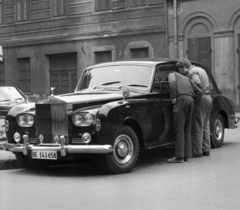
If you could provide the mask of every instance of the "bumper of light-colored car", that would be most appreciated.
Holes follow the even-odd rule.
[[[5,129],[5,125],[4,120],[5,122],[5,117],[1,116],[0,117],[0,140],[5,139],[6,139]]]
[[[67,153],[74,154],[105,154],[110,153],[114,150],[113,149],[111,145],[67,145],[53,144],[49,145],[41,144],[39,146],[35,146],[30,144],[17,144],[5,143],[4,145],[4,149],[7,151],[17,152],[21,152],[25,155],[27,155],[28,151],[33,151],[31,150],[38,151],[52,151],[61,152],[61,156],[63,157],[66,156]]]

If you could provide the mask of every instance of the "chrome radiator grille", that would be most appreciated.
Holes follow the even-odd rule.
[[[67,111],[67,107],[66,103],[56,103],[52,104],[36,104],[36,127],[37,141],[38,145],[40,143],[38,137],[41,133],[44,137],[43,143],[54,143],[53,141],[55,136],[58,135],[58,136],[63,135],[68,139],[68,126]]]

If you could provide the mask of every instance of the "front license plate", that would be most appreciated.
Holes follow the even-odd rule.
[[[35,159],[52,159],[56,160],[57,158],[57,152],[55,151],[37,151],[33,150],[32,153],[32,158]]]

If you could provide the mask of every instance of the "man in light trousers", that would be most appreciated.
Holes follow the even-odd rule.
[[[210,134],[210,117],[212,106],[212,99],[210,95],[211,89],[211,85],[207,74],[205,70],[200,67],[195,66],[191,64],[189,60],[184,58],[180,58],[177,64],[181,74],[185,75],[190,79],[202,90],[203,94],[201,100],[195,103],[194,106],[193,116],[192,123],[193,127],[192,128],[192,147],[193,157],[210,156],[211,145]]]

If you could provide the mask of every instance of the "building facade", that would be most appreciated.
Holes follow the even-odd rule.
[[[240,0],[177,0],[174,5],[174,0],[167,0],[167,6],[168,32],[167,30],[169,53],[169,57],[185,57],[205,64],[211,71],[222,93],[233,100],[238,111],[240,110],[239,92],[240,76],[240,24]],[[177,30],[174,26],[177,21]]]
[[[52,86],[56,87],[55,94],[72,92],[80,75],[85,67],[100,62],[133,58],[146,57],[152,58],[163,57],[178,58],[183,57],[203,63],[209,68],[216,80],[221,91],[225,95],[233,100],[236,106],[236,110],[240,110],[240,94],[239,90],[240,80],[240,53],[238,53],[240,44],[240,0],[0,0],[0,44],[3,48],[4,63],[0,64],[0,85],[12,85],[20,88],[26,93],[31,94],[48,95]]]
[[[11,85],[19,87],[26,93],[33,94],[46,95],[50,94],[50,87],[56,87],[54,93],[57,94],[72,92],[80,75],[85,67],[100,62],[133,58],[138,57],[167,57],[166,30],[166,13],[165,0],[0,0],[0,9],[1,13],[0,28],[0,44],[3,48],[4,63],[0,66],[0,85]]]

